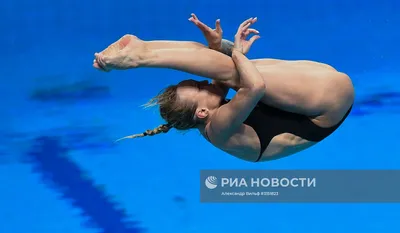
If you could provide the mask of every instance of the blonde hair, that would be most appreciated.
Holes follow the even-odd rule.
[[[187,101],[184,102],[179,100],[176,92],[179,85],[172,85],[166,88],[144,105],[145,108],[152,107],[158,104],[161,117],[168,123],[162,124],[155,128],[150,130],[146,130],[144,133],[130,135],[116,140],[116,142],[121,140],[149,136],[153,136],[162,133],[166,133],[172,128],[183,131],[191,129],[196,127],[199,122],[195,119],[195,112],[197,108],[197,104],[193,102]]]

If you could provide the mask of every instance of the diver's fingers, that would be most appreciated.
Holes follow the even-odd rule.
[[[255,29],[251,28],[249,29],[248,29],[245,31],[244,31],[242,35],[247,38],[250,34],[253,34],[258,35],[259,33],[259,31]]]
[[[244,27],[247,25],[251,25],[251,24],[253,20],[252,16],[251,18],[248,19],[244,21],[240,24],[239,29],[238,31],[242,31],[241,32],[245,30]]]
[[[215,25],[215,31],[220,34],[222,34],[222,31],[220,19],[217,19]]]
[[[192,16],[194,20],[198,20],[198,17],[195,15],[197,14],[191,13],[191,17]]]
[[[196,25],[200,30],[204,32],[208,31],[212,31],[212,29],[208,26],[199,20],[196,15],[192,13],[191,16],[193,16],[189,18],[189,22],[190,21]]]
[[[249,40],[250,46],[257,40],[261,37],[259,35],[256,35],[252,36]]]

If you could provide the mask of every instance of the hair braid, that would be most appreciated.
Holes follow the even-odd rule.
[[[197,103],[193,101],[184,101],[180,100],[177,94],[177,90],[180,85],[185,86],[184,81],[183,81],[177,85],[172,85],[168,87],[163,90],[156,96],[149,101],[144,107],[152,107],[158,104],[159,108],[160,114],[163,119],[168,124],[163,124],[157,127],[152,130],[147,130],[140,134],[135,134],[124,137],[117,140],[115,142],[126,139],[131,138],[131,139],[140,137],[156,135],[162,133],[167,133],[170,129],[174,128],[179,131],[183,131],[188,130],[195,128],[199,123],[195,116],[195,112],[197,108]]]
[[[162,133],[166,133],[173,127],[169,124],[162,124],[152,130],[147,130],[144,132],[139,134],[135,134],[127,136],[121,138],[116,140],[115,142],[117,142],[126,139],[132,139],[140,137],[149,136],[151,136]]]

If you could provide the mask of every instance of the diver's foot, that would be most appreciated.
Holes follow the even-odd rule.
[[[122,70],[125,69],[135,68],[139,67],[145,56],[147,50],[144,42],[137,37],[132,35],[125,35],[115,42],[99,53],[95,53],[95,58],[93,62],[93,67],[100,70],[108,72],[114,69]]]

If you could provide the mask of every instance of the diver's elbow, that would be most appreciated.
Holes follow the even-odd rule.
[[[264,96],[265,92],[265,87],[264,83],[255,83],[249,88],[248,88],[250,95],[252,95],[254,97],[258,98],[262,98]]]
[[[251,89],[251,90],[253,93],[264,94],[265,90],[265,83],[262,81],[256,81],[258,82],[254,82],[250,89]]]

